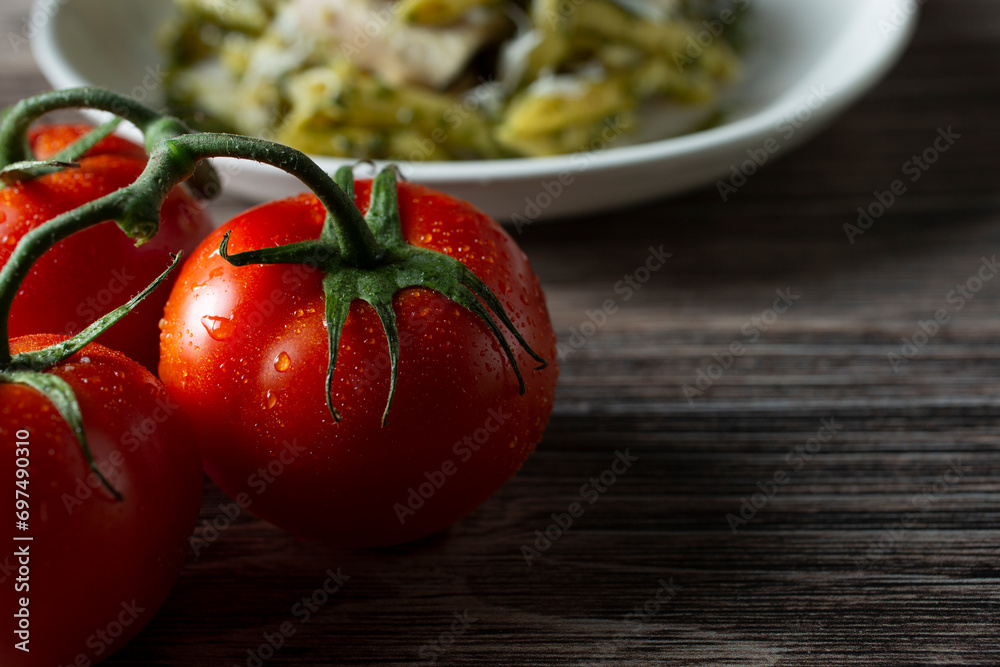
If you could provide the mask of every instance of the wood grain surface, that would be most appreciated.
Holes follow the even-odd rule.
[[[468,665],[1000,665],[1000,427],[1000,275],[987,268],[1000,253],[1000,5],[994,0],[929,0],[914,45],[882,84],[807,146],[762,170],[725,203],[714,189],[611,214],[527,227],[519,237],[543,282],[565,354],[554,417],[540,449],[500,493],[449,531],[415,544],[374,551],[345,551],[297,542],[270,525],[244,514],[190,560],[169,601],[142,634],[106,664],[186,666],[412,664]],[[618,451],[638,459],[528,566],[522,552],[615,458]],[[0,105],[47,88],[28,54],[0,45]],[[907,191],[852,244],[844,228],[897,179],[906,179]],[[914,183],[902,174],[905,164],[949,129],[961,137]],[[338,571],[350,579],[306,620],[295,606]],[[661,247],[672,256],[630,295],[620,283]],[[0,35],[22,29],[28,0],[5,0],[0,9]],[[202,521],[215,520],[227,497],[207,482]],[[220,220],[244,205],[229,198],[215,208]],[[283,628],[292,631],[276,652],[264,647]],[[202,523],[196,535],[212,538]]]

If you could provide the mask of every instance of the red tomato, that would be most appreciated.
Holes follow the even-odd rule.
[[[161,208],[160,233],[139,248],[110,221],[88,229],[54,246],[34,265],[13,304],[9,324],[12,337],[42,332],[73,335],[150,284],[169,264],[169,255],[180,250],[189,253],[211,228],[209,217],[184,190],[175,188]],[[0,267],[9,260],[16,244],[27,232],[58,215],[132,183],[145,167],[146,155],[140,147],[117,137],[108,137],[78,161],[80,166],[0,189]],[[124,319],[98,338],[99,342],[120,351],[155,372],[158,356],[157,327],[170,286],[156,291]],[[31,142],[38,159],[46,159],[91,129],[83,125],[41,127],[31,132]]]
[[[189,537],[200,508],[203,477],[189,422],[158,380],[132,360],[101,345],[93,344],[47,372],[65,379],[77,396],[89,444],[101,471],[124,499],[116,502],[89,469],[77,439],[47,399],[32,388],[13,384],[0,384],[0,476],[6,488],[5,506],[15,511],[15,490],[27,492],[28,531],[17,530],[14,511],[7,511],[7,545],[0,557],[4,577],[1,614],[8,629],[0,646],[0,664],[13,667],[47,667],[96,663],[123,645],[148,623],[166,598],[186,557]],[[16,338],[11,345],[14,353],[40,349],[63,338],[52,334]],[[23,603],[26,599],[30,653],[14,648],[22,640],[12,633]],[[32,541],[10,542],[11,535],[32,537]],[[18,460],[27,464],[28,476],[18,472]],[[28,555],[18,556],[18,549],[28,549]]]
[[[539,283],[524,253],[499,225],[467,204],[417,185],[402,182],[398,188],[404,238],[411,244],[439,251],[462,261],[492,289],[529,345],[550,363],[544,370],[508,335],[526,382],[526,394],[520,397],[514,371],[485,323],[469,311],[427,288],[405,288],[393,300],[401,344],[398,385],[386,426],[381,423],[390,383],[388,344],[378,317],[369,304],[355,300],[342,334],[331,396],[343,419],[336,424],[327,410],[324,381],[328,358],[321,271],[302,265],[254,265],[236,269],[218,254],[224,232],[231,229],[230,253],[319,238],[325,213],[314,197],[306,195],[260,206],[232,220],[207,238],[186,263],[170,297],[161,328],[161,378],[194,420],[207,473],[231,496],[245,494],[251,511],[304,539],[363,546],[397,544],[442,530],[481,504],[518,470],[540,439],[551,412],[557,376],[555,338]],[[358,182],[355,202],[367,211],[371,182]]]

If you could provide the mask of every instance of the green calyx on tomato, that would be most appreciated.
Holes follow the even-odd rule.
[[[327,406],[335,421],[342,419],[332,400],[332,388],[340,337],[354,300],[359,299],[371,305],[380,320],[388,343],[390,363],[390,388],[382,419],[383,426],[387,421],[397,383],[400,345],[393,305],[394,294],[411,286],[430,288],[473,313],[483,321],[500,344],[516,375],[521,396],[525,394],[525,383],[517,361],[502,331],[490,315],[495,315],[522,347],[539,365],[536,370],[544,369],[549,363],[532,349],[510,319],[500,301],[487,285],[460,261],[437,251],[411,245],[404,240],[397,198],[396,168],[390,165],[374,178],[368,215],[364,217],[354,204],[354,182],[352,168],[343,166],[335,175],[336,188],[317,183],[316,191],[328,211],[320,239],[233,254],[228,253],[229,232],[224,236],[219,249],[220,256],[234,266],[270,264],[306,264],[318,267],[324,273],[323,284],[329,356],[325,385]]]
[[[0,383],[24,385],[33,388],[47,398],[70,428],[81,448],[88,466],[105,488],[120,502],[122,497],[96,465],[84,431],[79,401],[66,380],[46,371],[76,354],[129,313],[161,284],[180,261],[180,252],[174,255],[170,266],[134,298],[95,321],[74,336],[44,348],[12,355],[8,323],[14,299],[34,263],[52,246],[73,234],[109,219],[115,219],[126,234],[141,243],[153,236],[158,228],[160,206],[180,177],[166,187],[152,182],[165,171],[161,168],[152,173],[148,168],[136,183],[59,215],[25,234],[0,272]],[[179,121],[159,114],[126,97],[102,89],[82,88],[48,93],[24,100],[5,110],[0,118],[0,186],[22,183],[59,170],[78,167],[75,162],[113,132],[122,118],[135,123],[145,134],[149,146],[190,131]],[[47,160],[35,160],[27,140],[27,131],[37,118],[52,110],[82,106],[109,111],[119,116],[83,136]],[[208,164],[198,170],[199,191],[203,193],[218,179]]]

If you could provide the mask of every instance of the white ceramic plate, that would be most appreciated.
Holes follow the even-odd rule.
[[[900,56],[914,31],[917,13],[915,0],[747,0],[754,15],[744,78],[727,92],[725,102],[730,111],[724,125],[693,134],[553,158],[407,163],[401,169],[408,179],[440,189],[470,201],[495,217],[524,223],[568,215],[591,213],[675,194],[702,185],[729,181],[734,169],[753,173],[757,167],[746,160],[776,159],[812,135],[874,85]],[[95,84],[126,93],[157,108],[161,103],[155,30],[172,8],[171,0],[78,0],[62,3],[40,0],[35,12],[56,11],[32,39],[33,54],[43,72],[55,89]],[[291,177],[263,164],[219,160],[216,165],[230,177],[228,188],[259,201],[287,196],[304,188]],[[317,162],[329,172],[353,160],[316,157]],[[649,111],[646,126],[659,126],[671,111]]]

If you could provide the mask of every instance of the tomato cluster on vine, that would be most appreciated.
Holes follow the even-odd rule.
[[[1,612],[20,621],[23,641],[0,648],[4,665],[94,664],[118,649],[150,621],[178,577],[201,502],[204,472],[256,514],[303,539],[364,547],[401,543],[445,529],[480,505],[517,471],[538,443],[551,414],[557,375],[555,338],[541,288],[527,258],[507,232],[471,205],[418,185],[398,181],[395,167],[356,183],[349,167],[330,177],[300,152],[264,141],[227,135],[191,134],[183,125],[109,91],[76,88],[31,98],[8,110],[0,123],[0,441],[3,479],[19,478],[29,576],[16,596],[5,595]],[[256,207],[213,230],[200,199],[219,190],[208,159],[217,156],[262,160],[295,175],[314,192]],[[111,111],[136,125],[146,136],[146,149],[111,135],[116,124],[31,127],[36,118],[50,111],[77,105]],[[84,615],[62,603],[66,598],[88,601]]]

